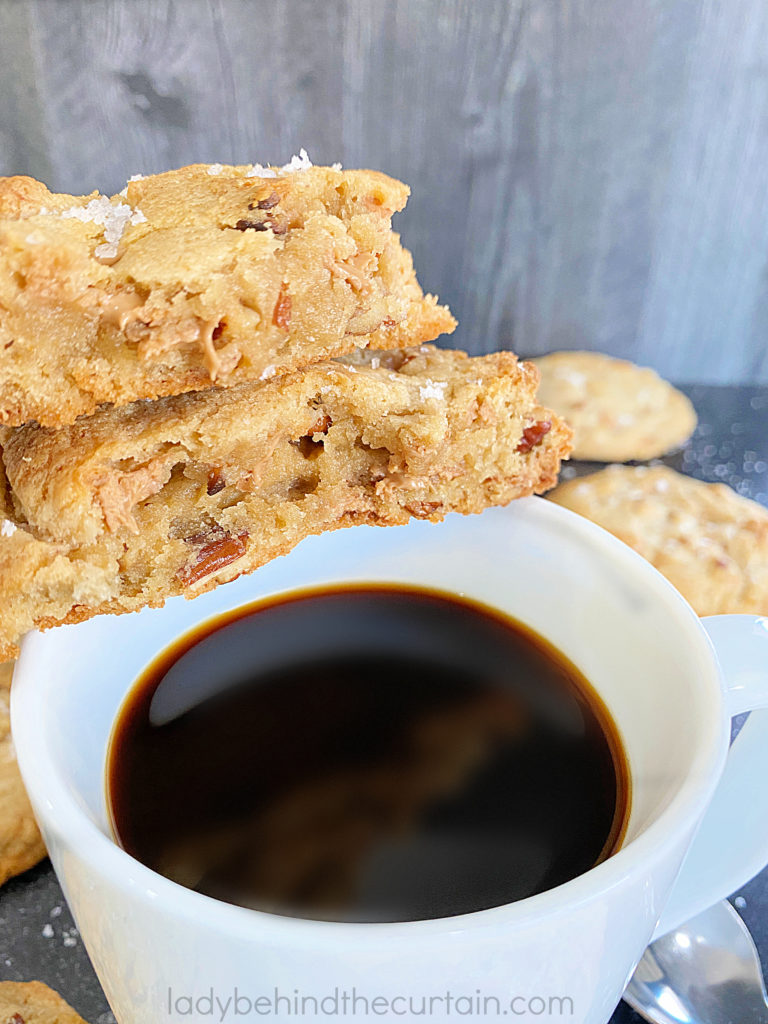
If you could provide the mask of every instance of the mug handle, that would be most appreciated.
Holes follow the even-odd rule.
[[[762,870],[768,862],[768,618],[743,615],[723,615],[704,618],[702,623],[714,647],[725,684],[727,707],[731,717],[748,711],[752,712],[730,748],[724,772],[687,855],[654,935],[654,939],[672,930],[735,891]]]

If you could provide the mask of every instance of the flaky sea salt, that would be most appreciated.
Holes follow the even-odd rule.
[[[141,211],[123,203],[113,204],[107,196],[99,196],[87,203],[84,207],[76,206],[60,212],[61,218],[76,219],[86,223],[95,223],[103,227],[104,243],[96,247],[94,254],[99,258],[115,258],[118,253],[118,245],[127,226],[146,222],[146,217]]]
[[[271,178],[279,175],[312,168],[314,166],[305,148],[301,148],[298,155],[293,155],[289,162],[275,169],[270,167],[259,164],[254,164],[246,174],[246,177],[260,177]],[[341,171],[342,167],[341,163],[333,163],[332,170]]]
[[[272,178],[277,177],[277,171],[273,169],[260,164],[254,164],[246,173],[246,177],[255,177]]]
[[[433,399],[442,400],[445,396],[446,382],[436,382],[428,379],[425,385],[420,386],[419,391],[420,398],[423,400]]]
[[[93,222],[103,225],[114,215],[114,210],[122,208],[125,204],[113,205],[107,196],[101,195],[91,200],[84,206],[74,206],[59,213],[62,218],[75,219],[85,222]]]
[[[301,148],[298,156],[294,154],[288,163],[282,166],[281,170],[285,173],[300,170],[310,169],[313,165],[305,148]]]
[[[0,526],[0,535],[6,537],[10,537],[17,531],[17,527],[9,520],[5,519]]]
[[[43,927],[42,932],[42,937],[49,939],[54,936],[54,929],[50,923],[46,923]]]
[[[266,380],[276,375],[276,369],[275,365],[269,365],[264,369],[260,375],[260,380]]]
[[[224,169],[222,163],[216,163],[208,166],[207,171],[208,174],[213,176],[220,175]]]
[[[569,384],[573,387],[579,389],[584,389],[587,384],[587,376],[582,372],[560,367],[555,369],[554,375]]]

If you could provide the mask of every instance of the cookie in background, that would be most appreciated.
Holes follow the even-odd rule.
[[[659,457],[681,446],[694,432],[697,421],[696,413],[689,399],[650,369],[596,352],[580,351],[555,352],[533,360],[541,374],[539,393],[540,401],[564,417],[574,430],[572,458],[600,462],[641,461]]]
[[[56,992],[40,982],[17,983],[13,982],[0,982],[0,1020],[9,1024],[87,1024]]]
[[[738,614],[768,615],[768,511],[761,504],[740,496],[724,484],[703,483],[664,466],[634,467],[614,465],[598,472],[560,485],[547,498],[588,518],[614,534],[653,564],[684,596],[699,615]]]
[[[31,868],[46,856],[46,850],[35,820],[18,768],[10,730],[9,699],[14,662],[0,664],[0,885],[4,884],[8,879]],[[0,998],[0,1011],[4,1006]]]

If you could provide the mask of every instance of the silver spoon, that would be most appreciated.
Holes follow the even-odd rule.
[[[640,1015],[653,1024],[768,1024],[768,1000],[758,953],[746,925],[727,901],[722,901],[650,945],[643,956],[622,998]]]

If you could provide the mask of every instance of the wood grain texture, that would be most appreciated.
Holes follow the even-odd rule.
[[[128,175],[196,161],[283,161],[304,145],[316,161],[379,167],[410,182],[414,194],[399,227],[414,254],[423,283],[450,303],[461,323],[455,341],[477,353],[508,345],[530,355],[562,347],[596,348],[647,363],[679,381],[768,381],[768,4],[760,0],[476,0],[102,0],[0,0],[0,173],[34,173],[59,190],[119,190]]]

